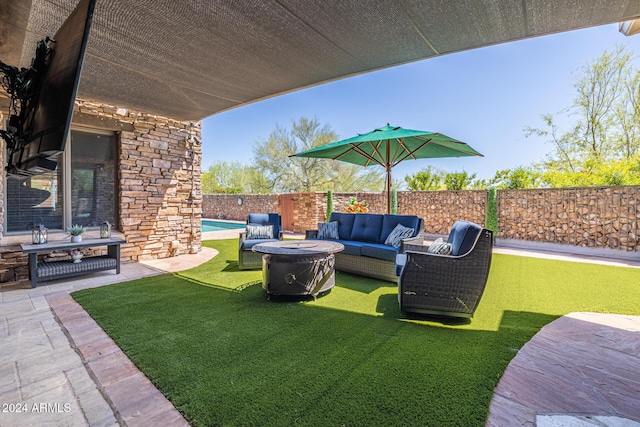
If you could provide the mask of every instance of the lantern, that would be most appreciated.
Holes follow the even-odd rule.
[[[32,243],[35,244],[42,244],[47,243],[47,228],[42,224],[38,224],[40,225],[35,226],[32,231]]]
[[[110,222],[106,221],[100,225],[100,237],[103,238],[110,238],[111,236],[111,227]]]

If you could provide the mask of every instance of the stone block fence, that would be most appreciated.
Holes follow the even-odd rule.
[[[579,247],[601,248],[626,251],[640,252],[639,226],[640,222],[640,186],[616,186],[552,189],[497,190],[498,238],[514,241],[567,244]],[[325,192],[311,192],[275,195],[203,195],[203,218],[226,219],[244,221],[249,212],[278,212],[282,215],[285,230],[297,232],[317,228],[317,223],[325,220],[327,197]],[[425,220],[425,234],[446,235],[455,220],[462,219],[485,225],[487,205],[487,192],[483,190],[459,191],[432,191],[398,192],[398,213],[404,215],[417,215]],[[341,211],[352,196],[368,203],[370,213],[384,213],[386,209],[386,197],[384,193],[333,193],[334,211]]]

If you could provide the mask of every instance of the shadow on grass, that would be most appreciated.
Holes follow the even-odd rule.
[[[227,272],[240,272],[243,271],[239,269],[238,262],[237,260],[233,260],[228,259],[226,262],[227,264],[222,271]]]
[[[336,284],[342,287],[347,288],[360,293],[369,294],[376,291],[381,288],[395,288],[398,286],[394,283],[362,276],[339,271],[336,271]]]
[[[431,315],[405,312],[401,312],[399,308],[398,297],[397,293],[395,294],[386,294],[379,297],[377,306],[376,307],[376,312],[383,314],[384,317],[388,317],[396,319],[401,319],[423,321],[428,321],[449,326],[457,326],[468,325],[471,323],[471,319],[467,318],[460,318],[438,315]]]

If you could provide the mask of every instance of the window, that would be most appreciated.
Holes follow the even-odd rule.
[[[72,224],[81,224],[87,226],[97,226],[106,221],[116,224],[116,207],[117,139],[113,133],[99,133],[77,130],[72,130],[70,139],[65,151],[60,157],[56,171],[31,177],[24,180],[7,179],[6,184],[7,205],[6,228],[7,232],[29,231],[40,222],[50,229],[63,229]]]

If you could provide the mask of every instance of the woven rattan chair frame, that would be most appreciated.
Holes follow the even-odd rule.
[[[407,312],[455,317],[472,318],[484,291],[488,277],[491,263],[493,244],[493,233],[487,229],[483,229],[479,234],[471,250],[465,254],[460,256],[439,255],[426,253],[427,246],[422,247],[421,251],[417,251],[418,247],[412,246],[405,252],[407,256],[406,263],[399,281],[398,287],[400,311]]]

